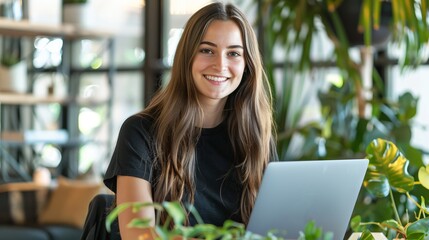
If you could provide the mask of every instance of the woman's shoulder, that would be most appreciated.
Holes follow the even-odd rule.
[[[136,113],[130,116],[124,121],[123,125],[128,126],[142,126],[146,128],[147,127],[152,127],[154,121],[153,117],[147,114],[145,114],[141,112],[137,113]]]
[[[144,135],[151,134],[154,128],[154,119],[149,115],[141,113],[136,113],[126,118],[121,127],[120,133],[127,135],[129,134],[132,135],[138,134],[139,135],[143,134]]]

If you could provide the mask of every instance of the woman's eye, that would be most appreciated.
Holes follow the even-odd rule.
[[[227,55],[234,57],[238,57],[242,55],[241,54],[237,52],[231,52]]]
[[[203,48],[204,49],[200,49],[200,51],[201,53],[212,54],[213,52],[211,49]]]

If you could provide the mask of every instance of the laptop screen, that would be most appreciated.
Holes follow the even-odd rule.
[[[265,236],[270,230],[277,236],[287,239],[297,239],[300,231],[304,231],[305,225],[313,219],[317,227],[321,227],[324,232],[332,232],[334,239],[343,239],[349,223],[366,171],[369,161],[365,159],[348,159],[344,160],[281,161],[269,163],[265,171],[263,178],[249,222],[246,230]]]

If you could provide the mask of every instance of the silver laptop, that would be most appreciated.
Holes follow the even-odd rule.
[[[271,162],[266,169],[247,228],[248,231],[265,236],[268,232],[273,230],[274,235],[288,239],[298,239],[300,231],[304,231],[306,224],[311,220],[315,221],[315,225],[322,228],[323,232],[331,232],[334,238],[343,240],[364,178],[369,161],[365,159],[350,159],[348,160],[289,161]]]

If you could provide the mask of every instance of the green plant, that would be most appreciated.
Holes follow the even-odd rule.
[[[373,42],[382,29],[387,30],[389,42],[395,46],[405,46],[403,56],[397,59],[403,69],[414,69],[424,58],[424,48],[429,36],[427,25],[427,0],[398,1],[358,0],[354,1],[344,0],[318,0],[314,1],[284,0],[261,0],[259,10],[259,26],[263,33],[261,43],[268,76],[275,94],[275,116],[278,133],[278,151],[281,159],[332,159],[365,157],[365,148],[374,138],[382,138],[395,142],[407,158],[411,159],[408,172],[415,177],[423,162],[422,151],[411,144],[412,126],[416,126],[412,119],[416,115],[418,99],[408,92],[396,99],[387,98],[383,80],[377,71],[373,71],[371,60],[375,49],[385,50],[387,45]],[[375,199],[362,190],[356,205],[355,214],[360,214],[365,221],[370,221],[388,217],[391,211],[386,199]],[[303,111],[308,105],[309,94],[317,91],[320,104],[319,119],[309,122],[302,122]],[[356,26],[343,26],[351,21],[341,20],[342,11],[355,3],[359,6],[350,8],[362,16],[357,22]],[[331,83],[328,90],[318,90],[326,78],[323,71],[330,68],[339,69],[336,81]],[[332,54],[323,58],[317,55],[317,48],[326,47],[318,45],[319,39],[326,39],[332,44]],[[354,29],[360,39],[352,39],[348,29]],[[362,54],[360,59],[351,56],[352,50]],[[284,57],[279,59],[274,53],[282,52]],[[423,190],[417,187],[414,192]],[[395,192],[393,197],[400,199]],[[307,80],[312,77],[316,80]],[[363,84],[370,82],[369,86]],[[305,81],[309,82],[306,87]]]
[[[402,63],[409,66],[420,63],[425,53],[423,51],[429,38],[429,30],[427,20],[428,0],[397,1],[393,0],[384,1],[380,0],[318,0],[314,1],[306,0],[262,0],[259,12],[262,25],[267,26],[264,30],[268,37],[264,42],[266,47],[270,48],[277,44],[284,46],[287,53],[298,50],[301,56],[297,66],[301,71],[312,67],[311,50],[318,46],[313,44],[318,33],[324,30],[335,47],[334,54],[338,66],[346,70],[353,68],[354,62],[349,56],[350,43],[362,42],[361,46],[372,46],[375,35],[380,34],[380,28],[388,28],[391,42],[395,44],[405,44],[406,53]],[[356,13],[356,26],[349,26],[352,30],[361,34],[352,34],[362,39],[349,39],[353,36],[344,27],[343,15],[341,12],[348,6],[354,7],[347,13]]]
[[[18,37],[3,37],[2,41],[1,56],[1,60],[0,58],[1,65],[5,66],[6,67],[10,67],[22,61],[23,60],[22,45],[22,39]]]
[[[384,199],[388,197],[388,203],[391,209],[391,218],[380,219],[380,221],[372,220],[367,222],[362,220],[360,215],[356,215],[351,222],[351,226],[354,231],[362,231],[367,230],[364,234],[368,234],[369,230],[378,231],[384,231],[386,235],[390,239],[394,237],[398,238],[413,239],[427,239],[429,236],[429,208],[426,207],[426,201],[425,197],[429,196],[429,165],[420,167],[418,173],[419,182],[416,182],[413,176],[408,173],[409,160],[402,154],[394,143],[383,139],[374,139],[368,146],[366,150],[367,156],[370,162],[364,182],[364,187],[372,197]],[[420,190],[416,189],[418,186],[422,187]]]
[[[11,67],[16,64],[20,62],[24,59],[23,46],[23,40],[21,37],[1,36],[0,63],[1,65],[7,67]],[[0,15],[5,18],[17,20],[21,18],[22,13],[18,13],[19,8],[18,1],[13,1],[11,2],[6,2],[0,3]]]
[[[157,236],[157,239],[167,240],[174,239],[178,236],[188,239],[205,239],[209,240],[220,239],[265,240],[280,240],[283,238],[276,236],[274,232],[269,232],[266,237],[246,231],[244,225],[227,219],[222,226],[217,226],[210,224],[205,224],[194,207],[190,206],[188,207],[191,214],[194,214],[199,223],[193,226],[186,226],[184,225],[187,214],[179,202],[163,202],[162,204],[154,203],[147,203],[135,202],[133,203],[123,203],[114,208],[108,215],[106,221],[106,228],[109,233],[111,231],[110,226],[120,213],[131,207],[133,211],[138,211],[142,208],[150,206],[155,208],[158,211],[167,211],[168,215],[167,221],[161,224],[158,217],[154,228],[154,236]],[[323,233],[322,229],[316,226],[315,221],[309,221],[305,227],[298,240],[315,240],[319,239],[330,240],[333,236],[329,233]],[[137,218],[132,220],[128,225],[129,227],[140,228],[146,228],[150,227],[150,220]]]
[[[348,96],[347,102],[353,105],[353,110],[356,118],[369,118],[365,115],[368,110],[368,101],[374,105],[387,100],[374,99],[365,97],[366,91],[371,91],[375,94],[383,94],[384,89],[377,87],[373,89],[365,89],[364,82],[373,82],[380,85],[382,81],[376,72],[372,72],[373,65],[367,60],[372,58],[374,46],[374,39],[383,32],[387,32],[389,42],[398,45],[405,45],[403,58],[397,59],[404,69],[418,66],[424,58],[425,54],[424,49],[429,38],[429,31],[427,20],[427,0],[398,1],[364,0],[318,0],[314,1],[306,0],[255,0],[259,5],[259,21],[258,25],[264,33],[261,42],[267,71],[275,96],[276,119],[279,135],[278,147],[280,158],[290,159],[288,152],[294,152],[289,149],[290,144],[297,133],[315,134],[311,129],[315,127],[324,128],[314,122],[303,126],[300,121],[306,101],[299,98],[295,93],[299,92],[304,95],[310,92],[303,83],[315,65],[319,64],[314,58],[315,49],[320,48],[317,42],[321,35],[327,35],[329,40],[333,47],[332,57],[321,61],[331,61],[333,67],[337,67],[347,88]],[[356,17],[356,25],[344,27],[350,20],[344,21],[342,11],[346,9],[351,5],[351,11]],[[361,62],[351,57],[350,52],[351,48],[360,49],[362,57]],[[284,58],[279,60],[274,54],[280,49],[285,52]],[[274,73],[283,65],[283,74]],[[386,44],[377,44],[377,48],[381,49],[385,48]],[[359,47],[350,44],[361,41]],[[321,136],[314,134],[313,140]],[[350,30],[358,34],[350,34]],[[350,39],[355,36],[360,39]],[[311,83],[312,87],[319,85]],[[381,109],[379,104],[375,109]]]
[[[321,104],[321,120],[315,124],[306,126],[302,132],[305,144],[303,149],[301,158],[307,159],[352,158],[357,158],[364,157],[367,145],[375,138],[382,138],[391,140],[397,143],[407,157],[413,159],[412,166],[421,166],[423,159],[422,152],[411,145],[412,126],[414,125],[413,118],[415,117],[417,110],[418,99],[408,92],[402,94],[395,100],[393,99],[389,100],[375,97],[369,104],[372,110],[369,116],[362,117],[358,116],[354,110],[354,100],[351,82],[345,82],[342,86],[338,87],[334,85],[326,93],[319,92],[319,97]],[[315,140],[315,136],[319,137]]]

